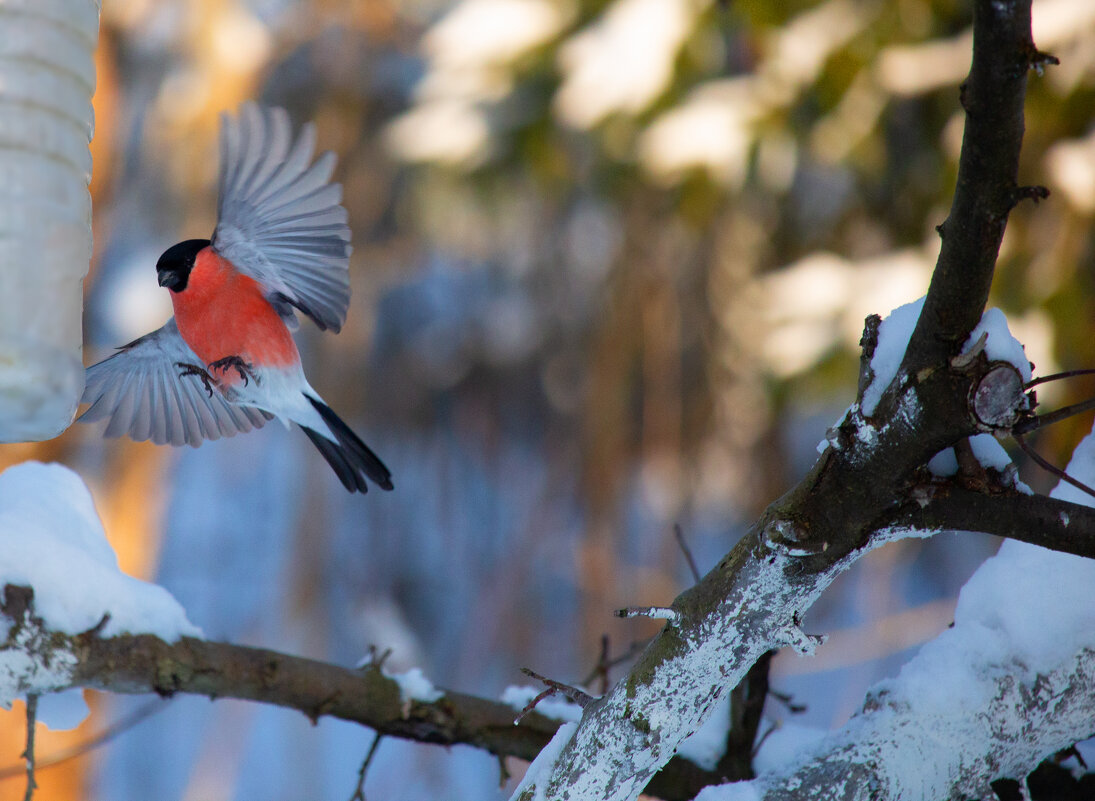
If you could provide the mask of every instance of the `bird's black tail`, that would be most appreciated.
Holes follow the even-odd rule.
[[[351,492],[367,492],[367,485],[363,477],[367,477],[384,490],[392,490],[391,473],[379,458],[331,409],[318,399],[306,394],[308,399],[336,438],[336,443],[315,430],[302,426],[305,433],[334,470],[345,487]]]

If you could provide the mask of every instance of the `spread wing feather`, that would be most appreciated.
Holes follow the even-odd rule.
[[[214,440],[261,427],[273,416],[256,408],[229,404],[216,390],[210,398],[198,376],[180,376],[176,362],[198,365],[202,362],[184,341],[173,318],[161,328],[125,346],[112,356],[87,369],[85,390],[81,402],[91,404],[79,419],[84,422],[109,419],[105,434],[111,437],[126,435],[137,441],[150,440],[157,444],[188,445],[196,446],[205,440]]]
[[[327,152],[311,163],[315,145],[314,125],[306,124],[293,143],[288,114],[281,108],[263,108],[249,102],[242,107],[237,118],[222,117],[220,145],[221,159],[217,225],[211,242],[215,250],[264,286],[271,297],[278,297],[311,317],[321,329],[339,330],[345,321],[350,295],[348,271],[350,233],[345,209],[341,206],[342,186],[329,182],[335,165],[335,154]]]

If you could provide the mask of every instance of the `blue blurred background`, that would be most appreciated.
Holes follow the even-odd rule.
[[[925,293],[954,179],[962,119],[956,96],[970,59],[969,4],[955,0],[794,0],[790,2],[675,0],[138,0],[104,4],[99,55],[93,196],[96,251],[85,298],[87,362],[163,323],[171,306],[152,269],[160,252],[180,239],[208,236],[214,225],[217,115],[251,98],[288,108],[296,126],[314,119],[321,148],[336,151],[354,238],[350,320],[337,338],[303,324],[298,339],[311,382],[393,469],[395,492],[349,496],[303,436],[278,426],[189,450],[101,439],[101,427],[77,426],[51,444],[2,447],[3,464],[34,458],[63,460],[87,478],[124,568],[169,587],[208,636],[354,665],[374,646],[391,649],[390,669],[419,666],[440,686],[497,698],[525,666],[563,681],[580,682],[595,664],[605,634],[615,656],[657,630],[648,622],[614,620],[615,607],[667,603],[693,580],[672,528],[678,524],[702,572],[732,547],[744,526],[810,467],[817,442],[853,399],[862,321]],[[994,295],[1040,373],[1095,364],[1091,334],[1095,201],[1095,7],[1087,0],[1035,0],[1035,41],[1063,62],[1032,82],[1022,180],[1051,187],[1050,202],[1018,208],[1005,238]],[[237,702],[181,698],[161,703],[102,748],[40,775],[40,799],[349,799],[372,734],[360,727]],[[954,534],[891,545],[866,557],[812,609],[806,629],[833,635],[814,660],[778,654],[772,683],[806,711],[770,700],[762,732],[781,725],[838,726],[859,707],[865,690],[948,624],[959,586],[996,545],[990,538]],[[370,770],[365,792],[372,799],[502,799],[497,761],[469,748],[442,749],[387,739]],[[91,720],[38,746],[40,758],[82,741],[151,701],[96,696]],[[1037,447],[1060,463],[1091,422],[1084,418],[1044,433]],[[1095,385],[1084,380],[1038,390],[1050,406],[1089,396]],[[4,717],[6,753],[16,763],[23,722]],[[1041,490],[1052,480],[1023,466],[1024,480]],[[0,797],[21,798],[22,782],[2,781]]]

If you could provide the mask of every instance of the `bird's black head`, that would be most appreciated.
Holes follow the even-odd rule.
[[[200,239],[193,239],[181,242],[168,249],[162,254],[157,263],[158,284],[176,292],[182,292],[186,287],[197,253],[211,244],[210,240]]]

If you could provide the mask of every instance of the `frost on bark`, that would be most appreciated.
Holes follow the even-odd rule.
[[[1023,101],[1028,71],[1053,60],[1036,50],[1030,32],[1030,0],[975,0],[973,66],[960,98],[967,117],[954,201],[948,218],[939,228],[943,243],[927,297],[897,373],[866,411],[857,402],[828,438],[828,447],[803,481],[770,507],[727,557],[697,585],[673,601],[676,617],[643,654],[629,674],[602,698],[587,705],[579,726],[551,764],[540,767],[535,780],[515,794],[515,799],[606,799],[630,801],[704,719],[716,699],[739,682],[752,663],[767,649],[789,644],[807,652],[813,644],[797,622],[836,575],[869,549],[901,536],[927,536],[939,530],[968,528],[939,518],[922,528],[900,524],[927,509],[941,509],[958,485],[943,487],[927,479],[925,465],[933,455],[982,430],[1005,436],[1021,410],[1022,382],[1014,399],[1004,398],[989,424],[983,419],[984,394],[1004,391],[989,375],[1007,366],[966,343],[982,315],[1008,213],[1021,199],[1044,196],[1044,189],[1019,187],[1016,182],[1023,129]],[[1062,533],[1060,524],[1038,529],[1048,499],[1019,500],[1013,487],[999,494],[1014,501],[1011,528]],[[1007,529],[1007,522],[987,516],[976,530]],[[891,798],[884,791],[869,797]]]
[[[0,0],[0,279],[0,442],[33,441],[52,438],[67,428],[73,418],[83,386],[82,347],[82,280],[88,269],[91,252],[91,203],[88,188],[92,165],[88,147],[94,127],[91,100],[95,85],[93,56],[98,36],[99,4],[93,0]]]
[[[1091,734],[1095,724],[1090,713],[1095,699],[1095,653],[1087,647],[1052,671],[1023,676],[1022,665],[999,664],[994,682],[985,684],[986,701],[974,715],[962,705],[925,711],[911,698],[894,699],[883,693],[869,697],[864,711],[838,732],[826,738],[803,765],[779,774],[762,776],[752,782],[711,788],[700,794],[697,801],[870,801],[881,799],[938,799],[995,798],[991,784],[997,778],[1026,776],[1046,757]]]

